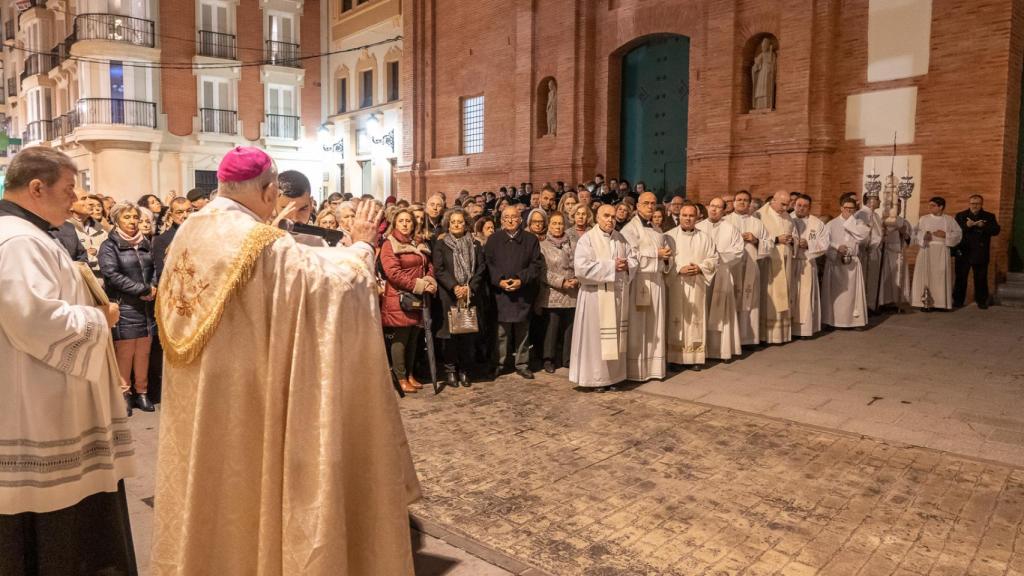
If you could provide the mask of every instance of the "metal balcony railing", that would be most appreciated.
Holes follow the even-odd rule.
[[[20,76],[22,81],[31,76],[39,74],[45,74],[56,65],[57,56],[53,54],[37,53],[32,53],[26,57],[23,70]]]
[[[299,135],[299,117],[273,114],[267,114],[265,118],[265,137],[297,140]]]
[[[235,35],[205,30],[198,30],[197,53],[199,55],[232,60],[236,59],[236,39]]]
[[[200,128],[202,132],[234,135],[237,131],[237,112],[232,110],[225,110],[206,108],[200,108]]]
[[[152,102],[119,99],[97,98],[83,98],[78,100],[75,112],[79,126],[101,124],[108,124],[157,128],[156,104]]]
[[[72,110],[64,114],[53,120],[53,139],[65,137],[70,135],[78,125],[77,115],[76,111]]]
[[[301,68],[301,61],[298,60],[299,56],[299,45],[291,43],[269,40],[266,41],[265,59],[268,64],[291,67]]]
[[[30,122],[26,125],[26,129],[23,135],[23,142],[39,142],[52,140],[52,120],[38,120]]]
[[[85,13],[75,17],[73,35],[76,41],[96,39],[116,41],[140,46],[155,47],[155,28],[154,21],[117,14],[103,13]]]

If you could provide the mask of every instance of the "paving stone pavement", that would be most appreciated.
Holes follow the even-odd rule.
[[[982,462],[928,449],[895,444],[635,391],[603,394],[574,392],[562,377],[541,376],[531,383],[511,376],[465,389],[409,396],[401,404],[425,499],[412,507],[413,514],[551,575],[683,575],[710,574],[947,575],[962,574],[1024,576],[1024,469]]]

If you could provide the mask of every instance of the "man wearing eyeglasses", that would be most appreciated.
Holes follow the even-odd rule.
[[[154,267],[154,284],[158,284],[161,276],[167,251],[178,229],[195,210],[187,197],[176,197],[171,201],[169,209],[172,224],[169,229],[155,238],[152,244],[152,251]]]

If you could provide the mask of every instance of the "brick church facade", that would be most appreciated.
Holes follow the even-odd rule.
[[[398,169],[401,195],[420,199],[433,192],[483,191],[518,182],[587,182],[597,173],[619,176],[625,156],[625,134],[634,129],[623,118],[624,65],[632,50],[659,39],[684,37],[688,43],[688,70],[684,70],[685,118],[645,128],[641,140],[685,132],[685,145],[675,166],[670,159],[641,177],[646,181],[668,181],[685,171],[685,193],[695,201],[744,188],[762,197],[778,189],[806,191],[818,201],[814,212],[835,213],[839,193],[862,190],[866,171],[914,175],[917,190],[911,213],[932,196],[945,196],[951,212],[963,209],[970,194],[980,193],[1008,230],[997,242],[996,273],[1005,271],[1018,179],[1022,54],[1024,47],[1024,0],[407,0],[403,2],[403,142]],[[771,111],[750,111],[750,65],[764,37],[777,46],[776,105]],[[483,95],[482,148],[468,153],[464,147],[466,102]],[[557,82],[557,133],[546,134],[545,115],[548,80]],[[641,97],[678,97],[676,88],[651,96],[640,86]]]

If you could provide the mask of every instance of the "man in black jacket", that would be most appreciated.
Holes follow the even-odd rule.
[[[983,210],[983,198],[979,195],[972,195],[969,200],[969,209],[959,212],[954,218],[963,231],[963,239],[954,251],[955,256],[955,280],[953,292],[953,307],[962,307],[965,301],[968,275],[973,270],[975,299],[980,309],[987,309],[989,301],[989,293],[987,276],[990,254],[991,238],[999,234],[1000,227],[994,214]]]
[[[50,230],[50,234],[65,248],[73,260],[78,262],[89,263],[88,254],[77,234],[74,225],[68,221],[58,228]]]
[[[538,290],[538,282],[543,270],[544,262],[537,238],[520,227],[522,217],[517,206],[508,206],[503,209],[501,215],[501,229],[490,236],[484,248],[486,266],[496,294],[498,329],[498,340],[495,376],[500,374],[509,357],[513,357],[516,373],[527,380],[534,377],[528,366],[528,340],[530,315]]]
[[[180,226],[194,210],[191,203],[187,197],[176,197],[171,202],[169,208],[172,225],[168,230],[154,238],[152,245],[152,251],[154,267],[154,284],[158,286],[163,270],[166,253]]]

